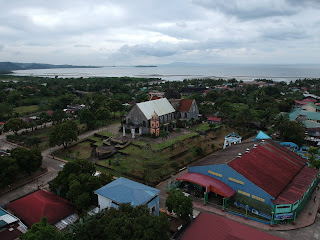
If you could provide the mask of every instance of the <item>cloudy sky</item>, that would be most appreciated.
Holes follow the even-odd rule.
[[[320,0],[159,0],[52,0],[47,1],[33,0],[0,0],[0,61],[31,62],[40,62],[58,64],[104,65],[151,64],[158,64],[176,62],[223,63],[313,63],[320,64]]]

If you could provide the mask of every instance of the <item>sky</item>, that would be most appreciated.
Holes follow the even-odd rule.
[[[54,64],[94,65],[104,66],[111,65],[166,64],[173,62],[191,62],[207,64],[219,63],[256,64],[320,64],[320,0],[158,0],[56,0],[52,1],[30,0],[0,0],[0,61],[49,63]]]

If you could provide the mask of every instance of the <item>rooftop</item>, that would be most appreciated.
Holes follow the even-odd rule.
[[[271,140],[265,140],[264,142],[260,141],[249,142],[233,145],[225,149],[208,156],[193,165],[194,166],[200,166],[222,164],[227,164],[232,168],[269,194],[275,198],[281,195],[289,186],[291,184],[295,181],[296,177],[299,179],[299,174],[303,175],[304,171],[308,171],[308,173],[315,172],[312,170],[303,170],[303,168],[310,169],[305,167],[307,160],[277,143]],[[287,200],[295,202],[296,196],[290,195]],[[305,182],[303,187],[300,186],[301,189],[308,188],[310,184]],[[310,179],[314,180],[314,174],[310,174]],[[238,155],[239,153],[243,154],[239,159]],[[249,148],[250,152],[245,152]]]
[[[148,120],[150,119],[153,112],[156,112],[159,117],[164,115],[167,114],[175,112],[175,110],[170,103],[166,98],[162,98],[160,99],[149,101],[138,103],[136,104],[137,106],[142,112]]]
[[[159,190],[137,182],[121,177],[95,191],[96,194],[103,196],[114,201],[119,204],[125,203],[129,203],[133,206],[136,206],[147,203],[150,200],[159,194]]]
[[[265,144],[261,144],[247,153],[243,154],[241,158],[237,158],[227,164],[256,185],[275,198],[285,189],[290,182],[306,164],[306,159],[305,159],[276,143],[271,140],[267,140]]]
[[[181,99],[180,105],[178,111],[183,112],[189,112],[191,107],[194,100],[192,99]]]
[[[60,220],[71,214],[75,212],[75,206],[66,200],[58,196],[53,193],[46,190],[39,190],[19,199],[12,202],[6,205],[6,208],[13,212],[17,216],[29,227],[38,222],[39,222],[44,215],[48,220],[48,224],[54,224]]]
[[[184,233],[181,239],[184,240],[192,240],[196,239],[207,240],[250,240],[254,239],[265,240],[280,240],[281,238],[276,237],[267,233],[257,230],[248,226],[217,215],[210,214],[205,212],[201,212],[195,220],[190,226]]]

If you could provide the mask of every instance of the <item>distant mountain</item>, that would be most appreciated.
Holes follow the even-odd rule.
[[[37,69],[44,69],[63,68],[100,68],[97,66],[83,66],[65,65],[55,65],[51,64],[35,63],[24,63],[6,62],[0,62],[0,71],[22,70]]]

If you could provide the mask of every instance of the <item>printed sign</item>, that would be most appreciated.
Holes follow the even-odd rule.
[[[274,219],[277,220],[292,219],[293,217],[293,213],[284,213],[282,214],[275,214]]]

